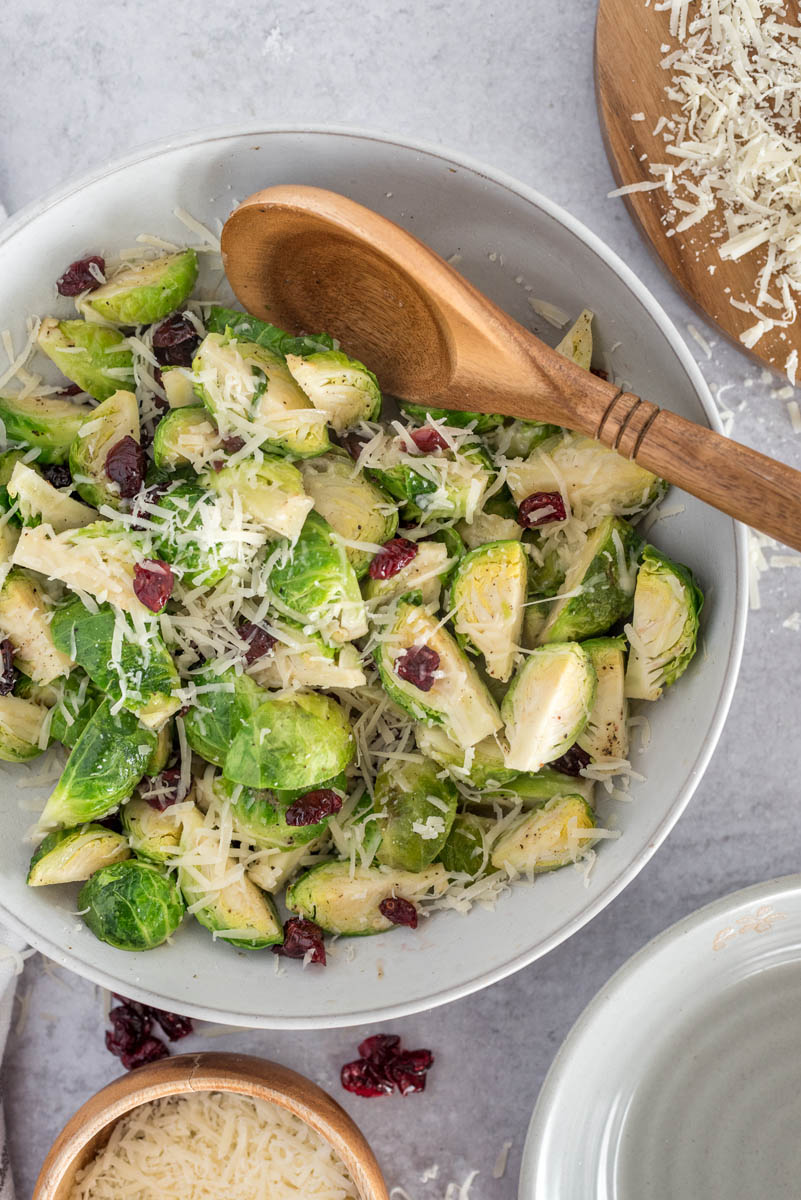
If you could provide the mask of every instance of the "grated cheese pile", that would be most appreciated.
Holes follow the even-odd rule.
[[[188,1096],[172,1097],[140,1106],[118,1122],[105,1149],[80,1173],[68,1200],[220,1200],[298,1200],[356,1200],[358,1192],[346,1169],[323,1138],[301,1120],[275,1104],[229,1093],[197,1092]]]

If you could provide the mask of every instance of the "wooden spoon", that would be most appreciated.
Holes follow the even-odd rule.
[[[427,246],[384,217],[334,192],[289,184],[270,188],[248,197],[228,218],[222,234],[223,262],[233,290],[248,312],[293,332],[325,330],[376,371],[383,389],[399,398],[453,409],[489,412],[554,423],[587,434],[717,508],[801,551],[801,473],[668,411],[591,374],[560,355],[504,313]]]

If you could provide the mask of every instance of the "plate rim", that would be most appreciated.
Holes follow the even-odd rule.
[[[720,417],[700,368],[667,312],[618,254],[586,225],[540,191],[464,153],[420,139],[397,136],[375,128],[336,124],[268,123],[255,121],[213,125],[143,143],[101,166],[82,172],[15,211],[0,227],[0,251],[18,232],[60,203],[93,184],[143,162],[171,152],[231,139],[285,134],[342,137],[376,142],[433,158],[445,166],[460,168],[503,188],[543,212],[570,231],[616,274],[649,316],[657,322],[686,375],[712,428],[722,433]],[[198,1019],[241,1027],[290,1030],[344,1027],[394,1019],[438,1007],[497,983],[543,957],[590,922],[618,896],[649,862],[685,811],[715,751],[731,705],[741,665],[748,611],[748,583],[746,527],[732,520],[735,574],[733,626],[723,681],[705,743],[688,771],[685,783],[649,841],[618,876],[575,917],[561,925],[544,940],[489,971],[481,972],[428,996],[372,1008],[316,1016],[239,1013],[181,1000],[180,1011]],[[8,911],[0,900],[0,918],[35,949],[87,980],[115,992],[120,986],[141,1002],[160,1005],[165,997],[114,975],[112,971],[87,964],[79,954],[63,947],[28,926],[25,920]]]

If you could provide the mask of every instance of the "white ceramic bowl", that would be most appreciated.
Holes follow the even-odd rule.
[[[634,789],[635,803],[617,806],[622,838],[603,844],[588,887],[569,869],[516,889],[494,912],[477,909],[467,917],[438,913],[420,929],[354,941],[355,958],[348,962],[341,945],[324,972],[290,963],[280,979],[273,972],[273,955],[240,952],[212,940],[188,920],[171,945],[143,954],[125,954],[97,941],[76,916],[74,889],[25,887],[29,848],[22,841],[32,815],[17,809],[17,797],[29,804],[32,792],[16,792],[13,767],[2,774],[3,826],[0,842],[0,894],[7,919],[41,952],[101,984],[148,1002],[208,1019],[251,1026],[295,1028],[363,1023],[441,1004],[501,979],[555,947],[600,911],[644,866],[678,818],[703,774],[726,717],[739,665],[745,623],[746,571],[744,533],[732,521],[683,495],[686,510],[656,529],[660,546],[696,569],[710,597],[703,616],[703,654],[653,711],[653,743],[639,764],[649,780]],[[182,240],[187,232],[172,214],[178,204],[206,222],[225,218],[235,202],[258,189],[285,181],[340,190],[406,226],[447,257],[459,253],[459,270],[524,324],[535,319],[528,297],[545,298],[573,314],[586,305],[597,314],[595,329],[601,352],[614,350],[614,370],[637,391],[687,417],[717,426],[715,411],[699,370],[668,318],[628,268],[589,231],[544,197],[501,174],[430,146],[404,144],[358,131],[251,128],[197,135],[148,147],[59,191],[15,217],[0,235],[0,326],[22,336],[26,313],[47,314],[54,306],[53,280],[78,255],[128,246],[142,230]]]

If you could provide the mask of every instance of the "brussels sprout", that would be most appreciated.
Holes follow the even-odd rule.
[[[97,824],[90,824],[67,830],[56,831],[46,835],[32,856],[27,879],[28,886],[54,885],[83,881],[105,866],[128,859],[131,853],[126,840],[122,835]]]
[[[154,807],[140,796],[133,796],[121,808],[121,820],[131,848],[138,857],[159,864],[167,863],[177,855],[181,837],[183,810],[170,806],[162,811]]]
[[[585,726],[594,701],[597,681],[590,658],[577,642],[548,644],[533,651],[514,677],[504,698],[501,711],[506,727],[509,749],[506,755],[506,765],[519,771],[536,772],[544,765],[561,756],[578,738]]]
[[[642,541],[638,533],[624,520],[609,516],[599,526],[589,532],[586,542],[567,570],[563,585],[564,595],[551,606],[539,638],[540,643],[568,641],[587,638],[605,631],[631,612],[637,573],[637,564]]]
[[[429,534],[428,540],[443,544],[448,552],[448,558],[453,561],[442,577],[443,586],[447,585],[457,563],[466,552],[466,545],[458,530],[454,527],[446,525]]]
[[[133,534],[106,521],[98,521],[80,529],[68,530],[56,535],[47,524],[23,529],[11,561],[16,565],[29,568],[50,578],[60,580],[72,591],[89,593],[101,604],[107,601],[120,609],[141,617],[153,615],[136,597],[133,587],[134,565],[143,555]]]
[[[383,686],[392,700],[416,720],[432,725],[441,725],[462,748],[473,746],[503,727],[499,712],[486,686],[455,640],[414,597],[400,598],[384,641],[375,647],[374,655]],[[412,648],[426,646],[439,657],[433,682],[428,690],[422,690],[397,673],[398,660]]]
[[[87,675],[78,668],[73,668],[68,677],[61,682],[59,695],[54,703],[50,729],[51,740],[58,742],[68,748],[72,748],[91,717],[103,699],[102,693],[95,689]]]
[[[67,827],[104,817],[129,795],[142,777],[149,758],[156,744],[156,735],[141,725],[133,714],[124,709],[112,715],[110,702],[107,698],[98,706],[75,743],[62,775],[50,796],[40,819],[40,828]]]
[[[334,340],[326,333],[310,335],[292,335],[247,313],[216,306],[211,308],[206,321],[207,331],[222,334],[228,333],[243,341],[253,342],[282,357],[289,355],[305,355],[335,349]]]
[[[145,768],[145,774],[150,777],[159,775],[166,767],[171,754],[174,736],[174,722],[171,717],[157,732],[157,744]]]
[[[184,305],[194,286],[198,272],[197,253],[190,248],[181,252],[170,254],[132,266],[125,266],[117,272],[104,284],[83,297],[78,305],[79,311],[89,320],[102,320],[125,326],[146,325],[160,320]]]
[[[290,805],[310,791],[309,787],[287,791],[259,791],[232,784],[222,778],[216,778],[213,786],[218,795],[231,801],[231,820],[237,837],[259,848],[290,849],[316,840],[324,834],[328,819],[309,825],[294,826],[286,823],[285,814]],[[344,772],[332,779],[317,783],[314,789],[331,789],[344,798],[348,792]]]
[[[0,630],[13,644],[15,665],[38,684],[47,684],[60,677],[68,674],[73,664],[69,649],[63,650],[55,643],[52,627],[53,605],[41,587],[29,572],[13,567],[6,576],[0,588]]]
[[[98,401],[107,399],[127,383],[133,382],[133,357],[127,339],[117,330],[79,320],[59,321],[51,317],[41,321],[37,342],[40,349],[52,360],[65,376]],[[65,461],[67,455],[50,461]]]
[[[477,444],[466,443],[457,453],[449,449],[426,453],[411,452],[409,437],[399,436],[389,440],[371,458],[370,465],[365,468],[367,474],[393,496],[404,502],[403,515],[408,519],[422,521],[441,519],[464,519],[470,522],[479,508],[492,476],[492,465],[485,451]]]
[[[588,309],[584,309],[571,327],[556,347],[556,352],[571,360],[584,369],[589,370],[592,360],[593,345],[592,324],[594,314]]]
[[[313,499],[305,493],[302,475],[295,466],[280,458],[260,456],[259,459],[249,459],[237,464],[206,472],[203,478],[204,485],[210,490],[225,498],[232,504],[238,502],[248,518],[274,535],[287,538],[293,544],[300,534],[307,516],[313,506]]]
[[[582,796],[575,794],[565,794],[551,798],[543,807],[527,814],[493,845],[490,862],[498,869],[510,868],[517,872],[542,873],[560,868],[579,859],[597,840],[591,832],[596,824],[594,813]]]
[[[194,377],[189,369],[176,366],[165,366],[161,368],[162,374],[162,387],[169,407],[173,410],[185,407],[198,407],[194,384]]]
[[[98,939],[118,949],[136,952],[151,949],[161,944],[175,933],[182,921],[185,908],[181,894],[173,879],[153,864],[134,858],[105,867],[93,874],[78,893],[78,907],[85,923]]]
[[[142,524],[146,522],[156,557],[169,563],[184,586],[210,588],[226,576],[239,555],[239,543],[229,535],[230,525],[219,498],[210,491],[194,482],[180,480],[171,484],[153,501],[140,505]]]
[[[297,457],[309,457],[325,452],[330,444],[323,415],[316,411],[302,390],[294,381],[283,359],[255,343],[232,339],[225,335],[210,333],[202,342],[192,363],[197,392],[223,432],[261,438],[261,445]]]
[[[366,680],[359,652],[351,643],[338,648],[330,646],[317,634],[304,631],[303,627],[287,620],[282,622],[270,621],[270,632],[278,639],[273,650],[249,669],[251,675],[262,687],[275,689],[306,687],[351,689],[363,686]]]
[[[222,442],[215,423],[205,408],[197,403],[188,406],[175,408],[163,417],[156,426],[153,443],[153,454],[155,465],[159,468],[173,471],[191,467],[196,471],[202,470],[214,454],[220,451]]]
[[[406,401],[399,401],[399,407],[406,417],[419,424],[425,424],[428,420],[445,422],[451,426],[459,428],[472,428],[476,434],[483,434],[503,424],[505,418],[501,415],[438,408],[430,405],[417,404]]]
[[[412,902],[431,896],[440,896],[448,887],[447,873],[441,864],[433,864],[418,873],[383,868],[351,866],[348,861],[334,861],[311,868],[290,885],[286,894],[286,907],[315,922],[326,932],[346,936],[363,936],[381,933],[396,928],[380,911],[380,904],[388,898],[399,896]]]
[[[26,458],[31,451],[17,446],[0,454],[0,507],[5,511],[11,508],[13,502],[8,493],[7,487],[18,462],[27,465]],[[36,465],[31,465],[30,469],[42,479],[41,473]],[[17,523],[21,523],[21,518],[15,513],[13,517]]]
[[[474,550],[490,542],[515,540],[520,541],[524,532],[515,517],[485,510],[476,514],[471,523],[461,521],[458,525],[458,531],[468,549]]]
[[[249,861],[246,873],[249,879],[265,892],[276,893],[282,889],[310,855],[324,846],[326,838],[320,838],[313,842],[295,847],[289,850],[279,850],[271,849],[260,851],[254,859]]]
[[[378,823],[382,834],[376,857],[382,865],[401,870],[419,872],[435,860],[447,841],[456,814],[458,793],[450,779],[440,779],[435,764],[429,760],[399,762],[382,768],[375,781],[374,804],[376,812],[386,814]]]
[[[195,809],[184,815],[180,849],[179,883],[186,902],[193,907],[193,914],[200,924],[210,931],[221,935],[221,939],[241,949],[258,950],[283,941],[283,930],[273,903],[246,875],[220,886],[220,880],[231,874],[236,865],[233,859],[220,858],[220,832],[206,826],[200,813]]]
[[[645,547],[635,589],[632,625],[625,628],[631,647],[625,677],[625,695],[633,699],[657,700],[664,688],[671,685],[683,674],[695,654],[700,614],[704,598],[689,569],[671,560],[650,545]]]
[[[626,642],[623,637],[615,638],[601,638],[583,642],[582,647],[589,656],[597,676],[596,697],[585,728],[577,740],[580,747],[590,755],[593,761],[608,759],[627,759],[629,744],[627,721],[628,709],[624,691],[626,652]]]
[[[10,499],[17,502],[23,524],[31,526],[47,524],[58,533],[65,530],[84,526],[97,520],[98,515],[95,510],[71,498],[66,491],[59,491],[38,472],[22,462],[17,462],[7,484],[7,492]]]
[[[368,629],[366,611],[355,573],[340,542],[327,522],[317,512],[311,511],[295,544],[273,563],[267,581],[269,592],[296,618],[315,626],[326,640],[336,645],[364,636]]]
[[[546,765],[536,773],[521,773],[511,782],[504,784],[486,798],[488,802],[520,803],[524,809],[539,807],[545,801],[564,794],[568,788],[571,793],[580,794],[591,806],[595,788],[595,781],[581,776],[573,777]]]
[[[631,516],[644,510],[662,496],[667,485],[648,471],[591,438],[579,434],[565,432],[541,443],[527,459],[510,463],[507,470],[507,482],[517,504],[533,493],[565,490],[572,514],[590,527],[597,525],[607,515]]]
[[[42,397],[34,395],[0,395],[0,418],[5,428],[6,439],[11,443],[19,442],[39,450],[38,462],[42,464],[67,463],[70,446],[84,420],[91,416],[94,407],[57,396]]]
[[[452,562],[455,569],[456,563],[450,558],[447,546],[441,542],[428,540],[417,542],[417,553],[410,563],[400,569],[395,575],[385,579],[367,579],[363,586],[363,593],[371,608],[375,609],[388,604],[399,596],[412,592],[419,592],[424,605],[438,604],[444,579],[449,573],[448,563]]]
[[[210,665],[192,677],[192,682],[196,684],[198,695],[197,703],[184,715],[184,730],[190,747],[206,761],[220,767],[223,765],[227,753],[238,732],[249,723],[252,716],[269,696],[250,676],[237,674],[234,668],[229,668],[218,675]]]
[[[451,583],[450,607],[455,608],[454,628],[461,645],[472,648],[484,656],[487,674],[504,682],[511,676],[519,648],[527,589],[528,557],[520,541],[490,542],[467,554],[459,564]]]
[[[467,783],[480,790],[491,790],[517,779],[519,772],[506,767],[503,749],[495,736],[489,736],[466,750],[451,739],[442,727],[421,725],[415,726],[415,738],[419,751],[447,770],[455,780]]]
[[[52,637],[57,650],[70,653],[98,688],[135,715],[149,729],[158,730],[183,703],[175,693],[181,685],[173,660],[154,624],[145,631],[136,628],[125,614],[115,612],[110,604],[102,604],[94,612],[85,607],[77,596],[55,611],[51,624]]]
[[[75,488],[83,500],[97,508],[104,504],[117,508],[122,508],[119,485],[111,480],[106,470],[107,457],[111,449],[126,436],[138,443],[140,439],[138,403],[134,392],[119,389],[98,406],[79,430],[70,448],[69,464]]]
[[[333,453],[302,462],[300,469],[304,485],[316,511],[326,520],[336,534],[351,541],[382,545],[394,536],[398,526],[397,507],[389,497],[363,474],[357,472],[349,456],[345,454]],[[362,578],[368,570],[374,551],[345,544],[345,553],[358,578]]]
[[[486,834],[490,823],[474,814],[457,814],[448,838],[438,856],[438,860],[449,874],[465,874],[476,878],[484,874],[488,863],[488,856],[486,848]]]
[[[509,421],[502,427],[492,432],[487,439],[494,453],[503,458],[526,458],[543,442],[562,434],[562,429],[558,426],[542,422],[519,419]]]
[[[286,362],[292,376],[317,410],[325,415],[327,420],[338,433],[363,421],[377,420],[381,411],[382,398],[376,376],[357,360],[350,358],[341,351],[331,349],[302,357],[292,354],[286,354]]]
[[[543,549],[535,540],[534,550],[541,560],[540,562],[533,561],[530,565],[529,572],[529,597],[542,598],[552,598],[563,589],[566,573],[566,566],[563,560],[563,554],[554,545]]]
[[[13,695],[0,696],[0,760],[8,762],[22,762],[36,757],[43,752],[39,742],[47,712],[44,706]]]
[[[339,704],[327,695],[309,692],[271,698],[263,703],[250,717],[247,724],[236,734],[225,758],[224,775],[229,780],[249,787],[285,790],[308,790],[338,775],[355,756],[355,742],[347,717]]]

